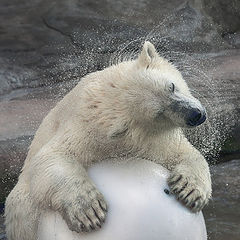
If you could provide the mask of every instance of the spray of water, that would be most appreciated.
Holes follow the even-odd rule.
[[[192,52],[191,49],[194,48],[194,41],[186,44],[186,39],[189,41],[187,33],[189,30],[187,24],[183,24],[177,31],[183,32],[182,37],[178,37],[175,31],[171,30],[171,26],[176,20],[176,16],[169,15],[157,26],[148,33],[133,40],[128,40],[118,45],[114,52],[106,48],[107,44],[112,44],[114,41],[111,34],[102,37],[102,42],[96,44],[93,40],[84,45],[79,46],[73,45],[65,49],[65,53],[61,55],[59,62],[56,63],[53,69],[56,69],[56,73],[52,70],[53,78],[55,78],[57,73],[62,72],[62,75],[58,76],[64,83],[57,97],[62,97],[70,89],[76,85],[80,78],[89,72],[98,70],[111,65],[117,64],[123,61],[136,58],[144,41],[151,41],[157,49],[160,55],[173,63],[182,74],[189,86],[194,96],[199,99],[206,108],[208,115],[208,119],[203,125],[191,130],[186,130],[186,134],[191,142],[201,151],[203,155],[213,162],[217,158],[222,145],[228,136],[232,126],[234,125],[234,112],[228,113],[230,109],[235,109],[230,104],[226,105],[218,104],[223,102],[218,90],[222,87],[220,82],[215,81],[213,77],[214,66],[215,64],[212,57],[213,53],[207,53],[206,45],[202,44],[202,50],[197,43],[198,48],[196,52]],[[222,42],[215,38],[215,44],[221,46]],[[76,40],[79,34],[75,33],[74,37]],[[194,32],[190,32],[190,37],[194,35]],[[198,22],[194,23],[198,26]],[[69,79],[70,81],[64,82]],[[185,21],[183,17],[182,21]]]
[[[110,64],[115,64],[125,60],[135,58],[139,51],[139,48],[145,40],[149,40],[155,44],[159,51],[160,55],[172,62],[180,71],[188,84],[193,95],[200,100],[207,110],[208,116],[208,120],[202,125],[194,129],[189,130],[185,130],[186,134],[189,139],[202,153],[202,154],[213,162],[217,158],[222,145],[228,136],[232,126],[234,125],[234,114],[227,114],[228,109],[223,109],[223,107],[219,105],[219,96],[218,91],[220,83],[218,83],[212,79],[210,74],[205,71],[205,65],[210,65],[205,59],[199,58],[201,56],[189,56],[186,52],[166,51],[167,50],[161,51],[161,42],[163,38],[157,38],[151,35],[144,39],[139,39],[126,44],[120,47],[118,51],[110,58]],[[156,38],[158,42],[151,41]],[[233,107],[230,107],[231,110]]]

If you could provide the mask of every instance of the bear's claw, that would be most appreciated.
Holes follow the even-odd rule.
[[[92,199],[88,199],[87,200],[86,195],[84,200],[81,198],[72,203],[68,205],[65,205],[63,210],[61,211],[62,215],[68,226],[70,230],[77,232],[89,232],[101,228],[103,224],[105,221],[107,210],[107,205],[102,195],[101,194],[96,192],[96,197]]]
[[[175,195],[177,199],[193,212],[198,212],[202,210],[202,209],[207,203],[209,199],[211,194],[211,190],[208,190],[207,186],[205,186],[203,182],[197,176],[192,173],[185,174],[177,171],[178,170],[174,170],[171,174],[168,180],[168,184],[171,192]]]

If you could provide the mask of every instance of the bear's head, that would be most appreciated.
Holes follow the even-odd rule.
[[[95,114],[93,118],[105,125],[110,127],[110,135],[114,137],[122,134],[134,127],[148,129],[148,131],[157,131],[157,129],[166,129],[180,127],[195,127],[203,123],[206,119],[206,113],[205,109],[197,99],[192,96],[188,87],[181,74],[174,65],[163,58],[158,54],[154,46],[149,42],[145,42],[140,54],[135,60],[125,61],[97,73],[98,82],[93,82],[89,89],[99,92],[90,96],[94,97],[90,99],[96,102],[89,104],[95,108]]]

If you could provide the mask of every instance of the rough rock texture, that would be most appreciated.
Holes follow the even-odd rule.
[[[5,228],[3,224],[4,220],[3,216],[4,215],[0,214],[0,240],[5,240],[6,239]]]
[[[224,240],[228,239],[235,240],[239,239],[240,233],[240,196],[239,187],[240,177],[239,173],[240,169],[240,160],[232,160],[232,161],[224,163],[214,166],[211,168],[213,188],[213,198],[207,207],[203,211],[206,222],[209,240]]]
[[[239,11],[240,7],[240,1],[238,0],[232,0],[228,1],[222,0],[210,0],[212,1],[206,0],[201,0],[203,1],[198,1],[202,3],[202,8],[213,20],[215,22],[220,26],[221,30],[223,33],[230,32],[234,33],[235,32],[240,31],[240,15]]]

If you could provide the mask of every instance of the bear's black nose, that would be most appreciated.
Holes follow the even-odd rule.
[[[188,121],[187,119],[187,124],[190,126],[197,126],[203,123],[206,119],[206,113],[205,111],[201,111],[200,109],[195,108],[191,110],[189,116]]]

